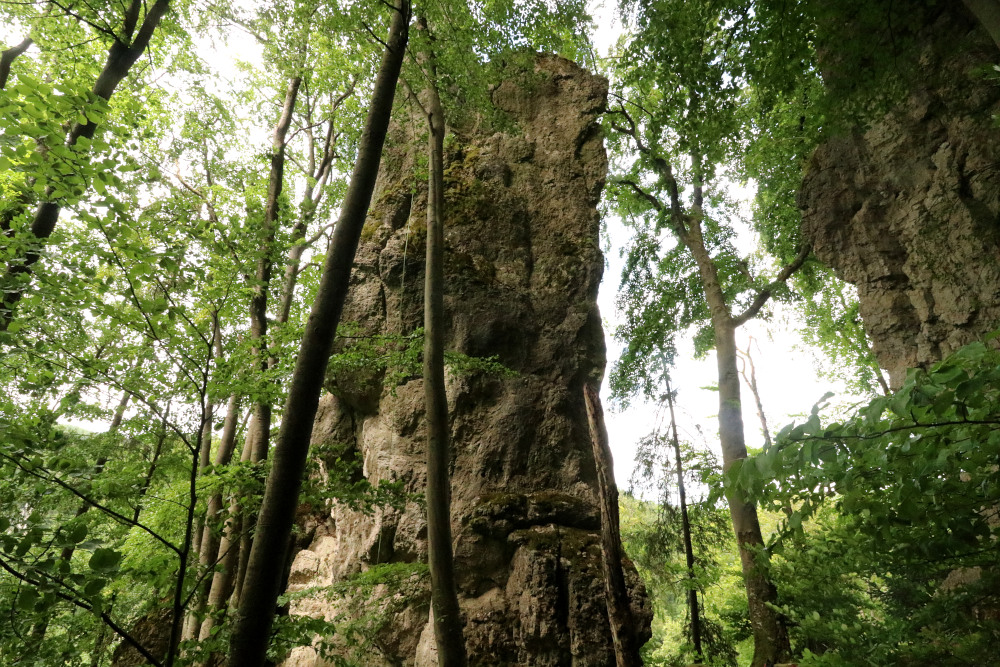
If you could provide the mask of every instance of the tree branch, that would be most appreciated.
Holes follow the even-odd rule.
[[[775,289],[786,282],[791,275],[800,268],[811,253],[811,244],[805,244],[794,259],[789,263],[767,287],[758,293],[751,304],[739,315],[733,319],[734,326],[738,327],[756,315],[770,298]]]
[[[102,612],[100,616],[101,620],[125,641],[134,647],[154,667],[162,667],[162,663],[158,660],[144,647],[126,631],[122,628],[106,613]],[[30,576],[16,570],[0,557],[0,568],[22,582],[38,587],[42,585],[40,581],[34,580]],[[54,595],[70,603],[87,611],[93,611],[93,606],[85,601],[59,591],[53,591]]]
[[[124,525],[138,528],[148,534],[178,555],[182,554],[180,549],[150,528],[139,522],[128,518],[112,509],[101,504],[74,488],[70,485],[47,471],[43,474],[34,469],[27,466],[19,459],[4,453],[0,453],[0,457],[6,459],[29,475],[43,481],[54,483],[100,511]]]
[[[16,58],[23,54],[33,43],[32,37],[27,37],[18,44],[0,52],[0,90],[4,89],[8,80],[12,64]]]
[[[123,38],[127,40],[131,39],[134,33],[138,20],[139,15],[142,5],[142,0],[132,0],[131,4],[126,10],[123,25]]]

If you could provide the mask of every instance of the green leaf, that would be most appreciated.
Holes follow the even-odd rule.
[[[98,573],[105,574],[110,574],[117,571],[122,557],[120,553],[108,548],[100,548],[95,550],[89,562],[90,569]]]
[[[34,588],[26,587],[22,589],[17,601],[17,609],[24,611],[33,611],[39,597],[38,593]]]
[[[950,390],[946,390],[939,393],[935,398],[932,405],[932,409],[936,415],[941,416],[950,410],[953,406],[955,394]]]
[[[88,525],[81,523],[72,528],[67,537],[70,542],[74,544],[78,544],[84,540],[88,533]]]
[[[98,595],[103,590],[107,583],[107,580],[102,578],[89,580],[84,587],[83,591],[86,596],[91,597]]]

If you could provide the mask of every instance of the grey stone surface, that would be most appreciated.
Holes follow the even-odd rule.
[[[454,452],[452,509],[456,563],[470,665],[601,666],[613,664],[603,584],[595,471],[582,392],[583,383],[604,373],[605,351],[596,295],[603,268],[597,206],[607,166],[598,118],[606,102],[607,82],[560,58],[540,55],[533,71],[492,90],[494,105],[510,114],[518,129],[485,132],[475,124],[455,130],[446,161],[446,304],[448,349],[471,356],[496,355],[514,376],[449,371],[447,383]],[[357,323],[363,334],[409,334],[422,324],[426,186],[412,179],[424,129],[418,119],[396,124],[358,259],[344,321]],[[368,481],[401,480],[408,491],[421,493],[425,478],[422,380],[417,373],[383,387],[381,374],[343,371],[332,374],[314,430],[314,444],[336,443],[334,449],[358,452]],[[365,515],[335,503],[293,563],[290,591],[335,584],[377,563],[425,560],[426,528],[422,507],[412,502],[400,511],[388,509]],[[425,594],[403,602],[366,653],[363,664],[430,667],[436,662]],[[309,595],[292,604],[293,614],[350,618],[349,604]],[[630,570],[641,633],[647,633],[651,615],[641,584]],[[324,665],[312,649],[302,648],[285,664],[300,667]]]
[[[892,386],[901,385],[908,367],[925,366],[1000,326],[1000,134],[992,117],[1000,112],[1000,86],[983,78],[984,68],[999,56],[990,39],[969,22],[947,14],[924,33],[928,38],[919,64],[926,77],[903,104],[862,132],[836,138],[821,146],[812,157],[800,194],[804,235],[812,240],[817,257],[858,288],[862,317],[880,364],[889,371]]]

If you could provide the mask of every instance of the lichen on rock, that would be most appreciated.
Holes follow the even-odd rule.
[[[563,58],[543,54],[534,60],[534,71],[516,73],[492,91],[493,104],[508,115],[516,130],[465,128],[454,133],[446,161],[446,309],[448,349],[470,356],[494,356],[514,374],[501,376],[479,370],[447,373],[453,450],[452,509],[456,564],[470,665],[603,666],[614,663],[604,595],[596,485],[582,386],[604,373],[605,349],[596,296],[604,265],[599,246],[599,199],[608,166],[598,119],[606,104],[607,82]],[[422,325],[425,188],[412,180],[423,130],[418,121],[396,123],[356,265],[344,318],[365,334],[407,336]],[[362,459],[369,482],[401,481],[408,492],[422,493],[425,471],[422,379],[413,375],[387,387],[370,377],[364,382],[334,374],[315,426],[314,442],[346,442]],[[310,545],[295,557],[289,590],[334,584],[378,563],[415,562],[426,558],[426,525],[421,504],[412,501],[403,510],[382,509],[369,516],[335,504]],[[372,640],[362,664],[428,667],[436,662],[426,602],[417,601]],[[345,607],[306,597],[292,605],[292,613],[336,617]],[[647,633],[651,615],[641,583],[630,570],[639,635]],[[310,648],[301,648],[285,663],[299,667],[323,665]]]

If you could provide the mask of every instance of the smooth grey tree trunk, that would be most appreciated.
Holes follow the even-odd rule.
[[[230,642],[229,664],[241,667],[260,667],[264,664],[278,597],[286,547],[293,525],[308,454],[310,437],[328,362],[347,293],[352,266],[376,180],[409,30],[410,6],[408,0],[401,0],[399,8],[395,9],[386,50],[376,80],[358,156],[324,268],[295,366],[267,481],[247,570],[246,580]]]
[[[433,622],[439,667],[466,667],[467,659],[455,575],[451,527],[450,432],[444,369],[444,332],[445,322],[443,301],[444,283],[443,265],[444,245],[444,148],[445,122],[434,71],[433,57],[429,54],[422,54],[428,81],[426,111],[429,133],[426,261],[425,265],[423,378],[424,382],[427,456],[426,503],[428,539],[428,554]],[[422,17],[417,24],[423,30],[428,29]]]

